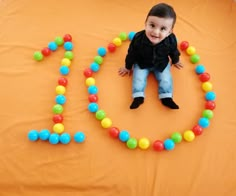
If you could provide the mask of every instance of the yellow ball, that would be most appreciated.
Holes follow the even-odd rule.
[[[185,131],[183,136],[186,141],[190,142],[194,140],[195,139],[195,135],[192,130],[188,130],[186,131]]]
[[[110,118],[104,118],[101,122],[101,126],[104,128],[108,128],[112,126],[112,122]]]
[[[63,86],[61,85],[57,85],[59,86],[56,86],[56,93],[59,94],[63,94],[61,95],[65,94],[66,90],[67,89]]]
[[[63,132],[64,130],[64,125],[61,123],[56,123],[55,125],[54,123],[53,130],[54,132],[59,134]]]
[[[71,60],[67,58],[63,58],[61,62],[61,65],[64,65],[69,67],[71,64]]]
[[[150,142],[147,138],[143,137],[144,138],[140,138],[138,142],[139,149],[140,148],[144,150],[148,149],[150,145]]]
[[[196,53],[196,49],[192,46],[189,46],[186,50],[186,51],[188,55],[192,55]]]
[[[95,79],[92,77],[90,77],[86,79],[86,85],[88,86],[95,85]]]
[[[208,82],[204,82],[203,84],[202,82],[202,89],[206,92],[211,91],[213,87],[212,83]]]
[[[113,42],[113,44],[117,45],[115,46],[120,46],[122,44],[122,40],[118,37],[117,37],[115,38],[114,38],[112,42]]]

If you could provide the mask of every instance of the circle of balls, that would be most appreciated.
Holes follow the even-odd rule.
[[[45,141],[49,141],[50,144],[57,144],[59,143],[66,144],[70,143],[71,139],[71,134],[64,132],[65,128],[63,122],[64,118],[63,117],[64,105],[66,102],[66,98],[65,94],[66,92],[66,88],[68,84],[68,80],[66,76],[69,74],[72,60],[74,58],[73,49],[72,37],[70,34],[66,34],[62,37],[58,36],[53,41],[49,42],[47,47],[44,48],[40,51],[36,51],[32,57],[37,61],[42,61],[46,57],[57,50],[59,46],[63,46],[65,50],[64,56],[61,61],[61,65],[59,71],[61,76],[58,79],[57,85],[55,89],[56,95],[55,100],[55,104],[52,108],[53,114],[52,120],[54,124],[52,128],[54,132],[51,132],[47,129],[43,129],[39,131],[34,129],[29,131],[28,136],[29,141],[36,141],[39,139]],[[78,143],[82,143],[85,139],[85,134],[82,132],[76,132],[74,135],[74,140]]]
[[[96,119],[99,120],[102,127],[108,130],[108,134],[113,138],[117,139],[126,145],[130,149],[134,149],[139,148],[143,150],[149,149],[151,147],[156,151],[161,151],[165,150],[169,151],[174,149],[176,145],[180,143],[184,140],[188,142],[192,142],[195,138],[203,133],[204,129],[210,127],[210,121],[213,117],[213,111],[216,106],[215,102],[216,96],[215,92],[212,90],[213,86],[210,80],[210,74],[206,72],[204,65],[198,64],[200,60],[200,56],[196,53],[196,49],[192,46],[186,41],[181,42],[179,45],[180,50],[185,52],[190,57],[190,61],[192,64],[196,64],[195,71],[199,78],[202,83],[201,84],[202,89],[205,93],[205,104],[203,112],[202,110],[202,115],[196,123],[191,129],[185,130],[182,134],[178,132],[172,133],[169,138],[165,139],[164,141],[160,140],[156,140],[152,142],[146,137],[142,137],[138,139],[134,137],[126,130],[121,130],[115,126],[112,125],[112,120],[107,116],[105,111],[99,108],[98,102],[98,88],[96,85],[96,81],[92,74],[99,71],[100,67],[103,62],[104,58],[108,52],[112,53],[115,52],[118,47],[122,45],[122,41],[123,42],[127,40],[131,41],[135,35],[134,31],[128,33],[122,32],[116,37],[105,47],[100,47],[97,49],[97,53],[89,67],[85,69],[83,73],[86,79],[85,82],[87,87],[89,104],[88,105],[88,110],[92,113],[94,113]]]

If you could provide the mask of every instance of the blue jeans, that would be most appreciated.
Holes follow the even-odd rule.
[[[159,71],[152,68],[144,69],[139,69],[141,68],[137,65],[139,64],[135,64],[133,70],[132,90],[132,96],[133,98],[138,97],[145,97],[145,93],[144,92],[146,88],[147,82],[147,78],[150,72],[153,72],[157,81],[158,81],[158,89],[159,99],[166,98],[172,98],[173,92],[173,82],[172,75],[170,71],[170,64],[162,71],[164,72],[159,72]]]

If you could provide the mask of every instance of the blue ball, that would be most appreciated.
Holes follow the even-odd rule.
[[[131,42],[134,37],[136,33],[137,32],[129,32],[128,37],[130,41],[131,39]]]
[[[60,73],[63,75],[68,75],[70,70],[68,66],[62,65],[60,68]]]
[[[88,109],[89,111],[93,113],[97,112],[99,108],[98,104],[94,102],[90,103],[89,102]]]
[[[66,97],[63,95],[57,95],[55,99],[56,103],[61,105],[65,104],[66,100]]]
[[[125,130],[121,130],[123,131],[120,131],[119,135],[119,139],[123,142],[125,142],[129,140],[130,136],[129,132]]]
[[[105,56],[107,52],[106,49],[107,48],[101,47],[97,49],[99,50],[97,51],[98,55],[103,56]]]
[[[164,147],[166,150],[170,150],[174,149],[175,145],[174,141],[171,139],[166,139],[164,142]]]
[[[202,65],[197,65],[195,69],[195,70],[197,74],[201,74],[205,72],[205,67]]]
[[[58,144],[59,142],[59,138],[60,138],[59,134],[55,133],[52,133],[49,137],[49,142],[52,144]]]
[[[201,127],[205,128],[209,127],[210,123],[209,119],[208,119],[204,117],[203,117],[199,119],[198,123]]]
[[[37,141],[39,137],[38,131],[36,130],[32,130],[30,131],[29,131],[28,135],[28,139],[31,141]]]
[[[206,93],[205,96],[206,100],[213,101],[216,99],[216,94],[212,91],[210,91]]]
[[[55,42],[51,42],[48,44],[48,48],[53,51],[56,51],[58,47],[58,46]]]
[[[90,69],[94,72],[95,72],[99,71],[100,67],[100,65],[98,63],[94,62],[90,64]]]
[[[71,141],[71,137],[70,134],[66,133],[63,133],[61,134],[59,139],[62,144],[67,144]]]
[[[98,89],[97,86],[93,85],[92,85],[88,87],[88,93],[91,94],[97,94],[98,93]]]
[[[76,134],[75,132],[74,138],[75,142],[80,143],[84,142],[85,138],[86,138],[84,133],[82,132],[77,132]]]
[[[65,42],[64,45],[64,49],[67,51],[71,51],[73,49],[73,45],[72,42]]]
[[[51,132],[47,129],[42,129],[39,133],[39,138],[44,141],[49,139],[50,133]]]

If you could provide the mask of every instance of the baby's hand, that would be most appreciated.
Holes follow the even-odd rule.
[[[175,67],[179,69],[183,68],[183,65],[180,61],[174,64],[172,65]]]
[[[126,74],[130,75],[131,73],[132,72],[124,67],[120,67],[122,68],[119,68],[118,73],[120,76],[125,76]]]

